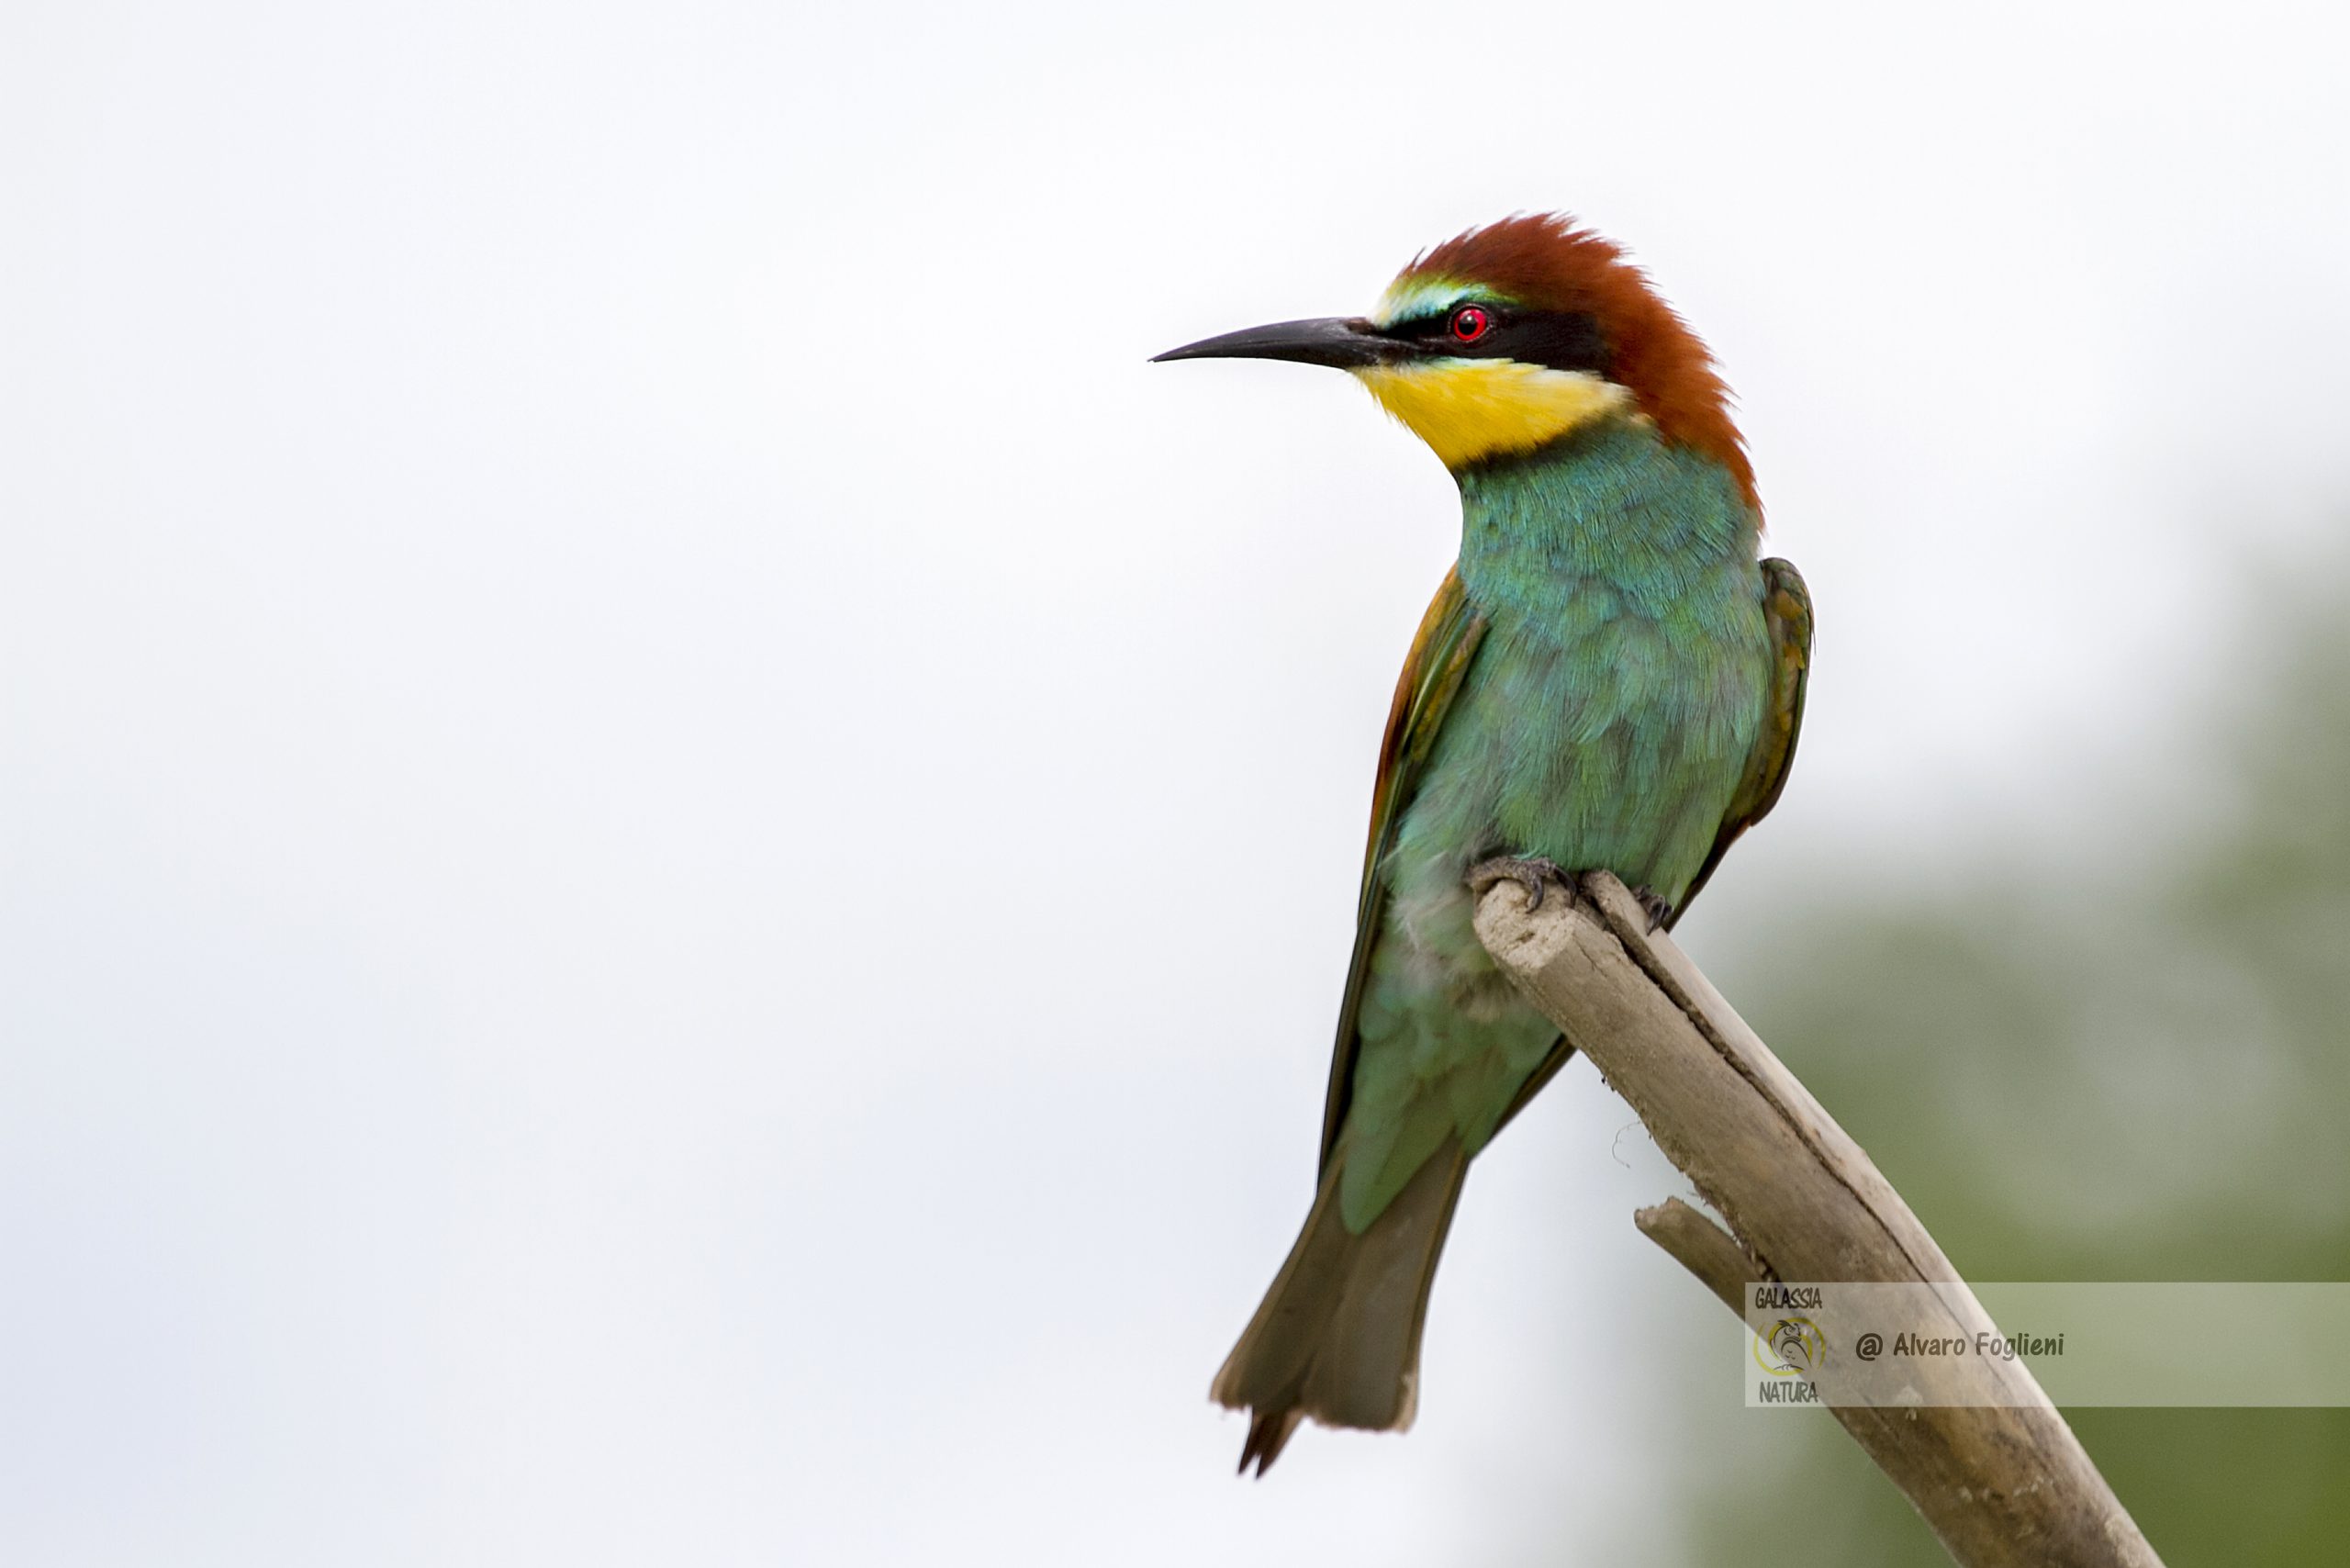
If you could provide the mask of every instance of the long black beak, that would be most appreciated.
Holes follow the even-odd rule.
[[[1350,369],[1393,363],[1414,356],[1414,346],[1382,335],[1367,319],[1329,318],[1295,320],[1248,329],[1201,341],[1155,355],[1152,363],[1197,358],[1231,357],[1281,360]]]

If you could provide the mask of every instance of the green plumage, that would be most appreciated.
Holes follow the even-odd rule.
[[[1432,605],[1400,686],[1375,796],[1358,935],[1332,1068],[1316,1201],[1284,1267],[1214,1382],[1214,1398],[1255,1412],[1241,1464],[1269,1465],[1305,1415],[1342,1427],[1398,1428],[1416,1410],[1418,1345],[1436,1266],[1470,1160],[1566,1058],[1555,1027],[1516,995],[1475,937],[1467,871],[1493,856],[1546,859],[1569,871],[1606,869],[1679,912],[1734,838],[1773,805],[1794,754],[1811,637],[1809,602],[1791,566],[1755,558],[1760,520],[1735,477],[1707,454],[1665,442],[1644,418],[1606,419],[1522,456],[1459,471],[1464,519],[1460,563]]]
[[[1727,475],[1702,456],[1663,444],[1645,423],[1612,420],[1523,458],[1464,472],[1460,582],[1467,607],[1487,628],[1373,872],[1382,891],[1352,1030],[1352,1074],[1338,1140],[1345,1147],[1341,1209],[1348,1229],[1362,1231],[1449,1134],[1473,1156],[1550,1054],[1557,1031],[1510,990],[1473,935],[1466,869],[1491,855],[1547,858],[1574,870],[1604,868],[1678,905],[1714,848],[1766,719],[1775,663],[1754,546],[1756,520]]]

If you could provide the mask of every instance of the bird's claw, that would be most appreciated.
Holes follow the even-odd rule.
[[[1544,901],[1548,879],[1556,879],[1572,899],[1572,884],[1565,871],[1547,857],[1495,857],[1470,868],[1464,880],[1477,897],[1503,880],[1514,880],[1527,891],[1528,912],[1539,910]]]
[[[1649,916],[1649,933],[1652,935],[1673,915],[1673,906],[1646,886],[1631,890],[1632,895]]]

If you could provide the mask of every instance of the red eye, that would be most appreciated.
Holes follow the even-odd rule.
[[[1455,310],[1449,320],[1449,331],[1455,340],[1463,342],[1472,342],[1483,338],[1492,328],[1492,319],[1486,309],[1474,306],[1466,306]]]

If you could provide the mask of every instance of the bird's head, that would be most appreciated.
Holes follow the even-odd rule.
[[[1370,316],[1291,321],[1225,334],[1171,350],[1157,359],[1240,357],[1290,360],[1347,369],[1454,472],[1532,451],[1599,420],[1646,419],[1667,442],[1692,448],[1723,465],[1752,502],[1752,474],[1707,350],[1616,246],[1561,215],[1519,216],[1468,231],[1427,252],[1402,271]]]

